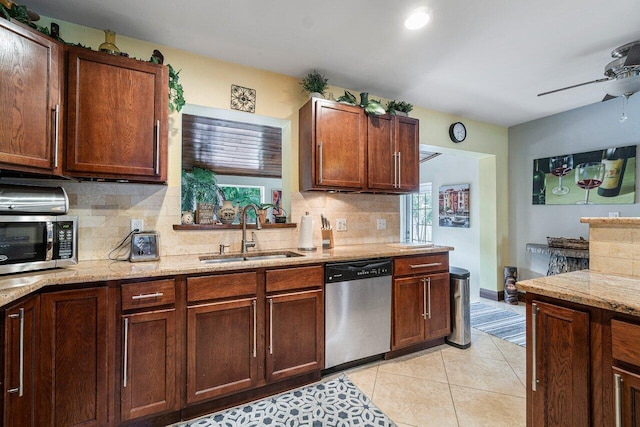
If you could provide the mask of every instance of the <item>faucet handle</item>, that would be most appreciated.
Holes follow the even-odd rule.
[[[219,247],[219,253],[220,255],[224,255],[225,253],[225,248],[229,248],[231,246],[229,245],[220,244]]]

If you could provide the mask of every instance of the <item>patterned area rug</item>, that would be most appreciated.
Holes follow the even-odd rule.
[[[525,347],[525,316],[521,315],[510,310],[503,309],[478,302],[474,302],[470,304],[471,326],[479,330],[516,344]]]
[[[293,427],[303,426],[316,427],[326,426],[347,427],[355,426],[368,427],[392,427],[397,426],[361,392],[344,374],[343,375],[332,380],[321,382],[307,386],[245,405],[233,408],[190,421],[176,424],[177,427],[256,427],[260,426]]]

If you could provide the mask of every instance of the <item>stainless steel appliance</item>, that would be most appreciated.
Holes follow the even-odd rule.
[[[68,210],[68,197],[61,187],[46,187],[11,185],[2,184],[0,188],[0,274],[12,273],[66,266],[77,264],[77,217],[65,215]]]
[[[470,307],[470,273],[467,269],[450,266],[451,306],[451,334],[444,340],[449,344],[462,349],[468,348],[471,344]]]
[[[325,272],[325,369],[377,355],[390,351],[391,329],[392,261],[388,258],[362,261],[326,264]]]

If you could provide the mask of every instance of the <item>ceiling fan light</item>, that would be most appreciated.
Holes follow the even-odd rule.
[[[430,19],[430,15],[426,11],[424,8],[419,8],[412,12],[409,16],[405,21],[405,27],[411,30],[415,30],[419,29],[423,27],[428,23]]]
[[[608,94],[615,97],[624,95],[629,96],[635,93],[640,91],[640,75],[636,75],[614,80],[610,82],[604,86],[604,91]]]

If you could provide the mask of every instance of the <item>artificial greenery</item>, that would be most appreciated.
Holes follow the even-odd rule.
[[[185,104],[184,91],[182,84],[179,81],[179,74],[182,70],[176,71],[171,64],[167,64],[169,71],[169,107],[171,112],[180,112]],[[149,61],[157,64],[160,63],[159,57],[163,57],[156,49]]]
[[[368,99],[368,92],[363,92],[360,94],[361,100],[359,104],[358,104],[355,96],[350,92],[345,90],[345,95],[339,97],[337,100],[339,102],[351,105],[357,105],[364,108],[366,114],[371,115],[382,115],[386,113],[386,111],[379,100]]]
[[[196,207],[197,203],[212,203],[216,206],[220,206],[224,200],[224,196],[221,190],[216,184],[217,180],[214,172],[210,170],[197,167],[193,167],[192,171],[182,170],[181,183],[181,211],[194,211]]]
[[[402,101],[398,102],[394,100],[387,102],[386,108],[387,112],[391,114],[395,114],[398,111],[408,113],[413,110],[413,105],[404,101]]]
[[[323,95],[326,91],[328,87],[328,78],[318,72],[315,70],[307,75],[299,82],[305,91],[310,93],[315,92],[319,93]]]

